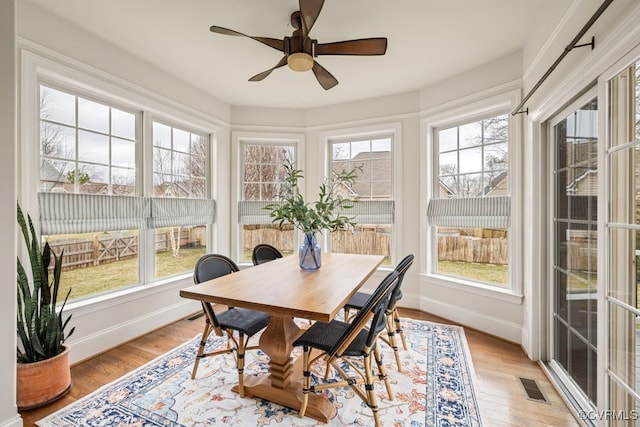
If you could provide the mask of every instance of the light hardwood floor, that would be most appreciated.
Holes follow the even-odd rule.
[[[571,414],[538,365],[527,358],[519,346],[469,328],[464,328],[471,353],[476,376],[474,383],[485,427],[576,426],[580,425]],[[43,408],[21,412],[25,427],[34,426],[36,421],[86,395],[141,365],[179,345],[202,331],[204,319],[200,317],[194,320],[184,319],[103,353],[91,359],[72,366],[72,377],[73,385],[71,391],[61,399]],[[536,380],[548,401],[544,403],[528,399],[521,387],[518,376]],[[451,323],[441,318],[415,310],[401,309],[400,316],[443,323]]]

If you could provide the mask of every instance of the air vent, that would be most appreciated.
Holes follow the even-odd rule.
[[[548,402],[535,380],[519,377],[519,380],[528,399],[541,402]]]

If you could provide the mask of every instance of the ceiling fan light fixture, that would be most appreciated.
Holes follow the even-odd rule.
[[[312,69],[314,61],[312,56],[306,53],[302,52],[297,52],[292,54],[288,55],[287,60],[288,67],[293,71],[302,72]]]

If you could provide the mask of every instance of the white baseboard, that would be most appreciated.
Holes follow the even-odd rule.
[[[181,300],[176,303],[163,308],[112,326],[97,333],[85,336],[75,341],[68,342],[71,347],[70,362],[72,364],[85,360],[100,353],[171,323],[181,319],[201,309],[200,304],[194,301],[186,300]]]
[[[424,311],[452,321],[498,337],[517,344],[521,345],[522,335],[522,326],[488,314],[469,310],[458,306],[454,306],[422,296],[421,295],[419,308]]]
[[[14,415],[16,416],[11,417],[11,418],[0,422],[0,427],[23,427],[23,421],[19,414]]]

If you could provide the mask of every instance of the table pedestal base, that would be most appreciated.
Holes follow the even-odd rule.
[[[272,386],[270,380],[265,377],[246,377],[244,390],[245,396],[263,399],[295,410],[299,411],[302,401],[302,393],[301,384],[290,384],[284,388],[280,388]],[[325,423],[335,417],[337,409],[329,400],[322,396],[310,393],[307,409],[305,413],[305,417],[309,417]],[[238,392],[238,384],[231,389],[235,392]]]
[[[271,314],[270,322],[260,338],[259,343],[260,348],[270,357],[269,368],[269,376],[254,377],[250,376],[245,377],[244,390],[245,395],[262,399],[299,411],[301,406],[303,397],[301,380],[302,376],[301,363],[293,363],[291,356],[293,348],[292,344],[303,332],[297,325],[292,317],[287,315]],[[307,410],[304,415],[325,423],[336,415],[336,408],[329,400],[324,397],[310,393]],[[232,388],[233,392],[238,392],[238,385]]]

